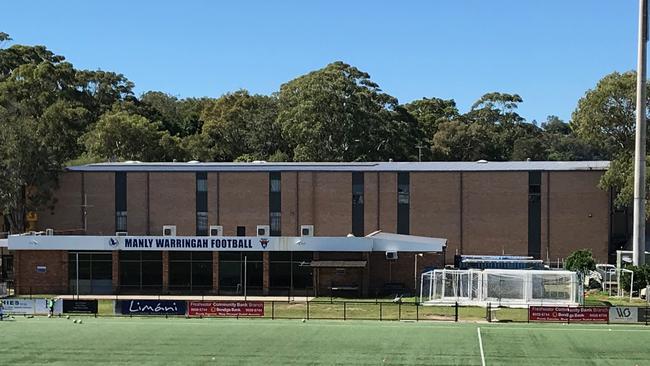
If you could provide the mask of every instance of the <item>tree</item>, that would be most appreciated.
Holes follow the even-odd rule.
[[[580,100],[576,109],[572,115],[571,127],[580,138],[602,151],[603,157],[611,160],[610,167],[601,178],[600,185],[605,190],[614,190],[617,194],[615,201],[616,207],[623,207],[629,205],[633,198],[633,161],[635,137],[636,97],[636,72],[630,71],[622,74],[615,72],[606,76],[600,80],[594,89],[588,91]]]
[[[52,192],[58,183],[57,177],[65,162],[76,157],[82,151],[76,140],[91,122],[92,113],[83,102],[76,70],[61,56],[55,55],[43,46],[27,46],[15,45],[6,49],[0,49],[0,140],[0,207],[3,215],[9,220],[11,232],[22,232],[25,228],[24,214],[53,205]]]
[[[279,109],[278,120],[282,128],[282,136],[290,145],[294,161],[354,161],[387,160],[391,158],[398,160],[411,160],[417,155],[415,146],[421,139],[416,121],[403,110],[398,109],[398,101],[393,97],[382,92],[378,85],[370,79],[370,75],[354,67],[342,62],[334,62],[324,68],[299,77],[281,86],[279,97]]]
[[[174,150],[179,149],[180,139],[174,139],[167,133],[159,130],[157,124],[151,122],[144,117],[119,110],[106,112],[91,130],[81,138],[90,156],[95,156],[114,161],[128,160],[151,161],[161,161],[174,159]],[[172,150],[171,155],[168,150]]]
[[[155,91],[150,91],[143,94],[136,103],[137,105],[133,112],[143,116],[154,122],[160,122],[163,128],[173,136],[185,137],[201,132],[203,121],[200,116],[203,110],[212,100],[208,98],[195,98],[179,99],[166,93]]]
[[[212,154],[211,160],[220,161],[232,161],[239,158],[244,161],[251,160],[266,160],[270,155],[286,146],[281,137],[281,129],[277,122],[277,98],[261,95],[250,95],[245,89],[236,92],[226,94],[219,98],[210,102],[205,106],[201,118],[205,121],[202,129],[202,133]]]
[[[584,276],[590,271],[595,270],[596,263],[592,255],[591,250],[587,249],[581,249],[576,251],[575,251],[568,256],[565,262],[565,267],[567,270],[574,271],[580,273]]]
[[[438,130],[438,126],[442,123],[451,121],[459,117],[459,113],[454,100],[447,100],[436,98],[423,98],[404,105],[404,109],[416,119],[418,124],[418,128],[422,131],[425,143],[422,145],[425,149],[423,151],[423,160],[429,160],[433,158],[431,154],[432,150],[432,141],[433,137]]]
[[[590,90],[579,100],[578,105],[572,115],[571,128],[582,138],[591,143],[604,149],[608,154],[608,158],[614,158],[622,154],[628,154],[634,150],[636,102],[636,72],[630,71],[622,74],[615,72],[606,76],[600,80],[594,89]]]

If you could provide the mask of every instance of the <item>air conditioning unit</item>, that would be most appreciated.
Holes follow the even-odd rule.
[[[263,237],[266,236],[270,236],[270,226],[268,225],[257,225],[257,232],[256,230],[257,236]]]
[[[46,235],[50,236],[54,235],[54,230],[50,228],[47,228],[46,231]]]
[[[119,231],[115,233],[115,236],[128,236],[128,232],[123,231]]]
[[[176,226],[174,225],[164,225],[163,228],[163,236],[176,236]]]
[[[397,251],[387,251],[385,252],[386,260],[396,260],[398,259],[398,255]]]
[[[209,236],[223,236],[223,226],[219,225],[211,225],[209,228]]]
[[[301,225],[300,236],[314,236],[314,225]]]

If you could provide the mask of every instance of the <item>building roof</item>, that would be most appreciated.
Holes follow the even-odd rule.
[[[98,163],[68,167],[68,171],[93,172],[196,172],[200,171],[215,172],[262,172],[295,171],[357,172],[389,172],[393,171],[424,172],[487,171],[594,171],[605,171],[609,166],[609,161],[520,161],[498,162],[487,161],[467,162],[357,162],[343,163],[321,162],[285,162],[281,163],[263,162],[241,163],[189,162],[130,162]]]

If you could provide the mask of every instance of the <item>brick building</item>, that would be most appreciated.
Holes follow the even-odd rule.
[[[400,253],[396,260],[388,260],[384,252],[328,251],[257,252],[233,251],[141,251],[87,252],[57,250],[52,252],[18,250],[13,253],[17,286],[30,287],[57,287],[70,292],[73,267],[76,272],[76,253],[80,253],[79,266],[97,269],[106,282],[92,292],[163,291],[201,291],[216,293],[233,293],[241,291],[243,261],[246,256],[249,287],[261,293],[281,293],[290,287],[312,293],[323,292],[337,282],[371,296],[387,286],[400,284],[412,290],[415,275],[424,268],[452,263],[454,254],[497,254],[528,255],[552,262],[562,259],[576,249],[590,248],[599,262],[611,261],[613,253],[627,242],[628,217],[626,212],[614,210],[611,205],[611,192],[600,190],[598,183],[609,162],[510,162],[336,163],[107,163],[70,167],[61,176],[54,210],[38,212],[38,230],[53,229],[55,234],[81,234],[110,237],[121,231],[130,236],[162,236],[164,226],[174,226],[176,236],[205,236],[218,227],[220,237],[255,237],[260,226],[268,226],[270,237],[300,237],[306,227],[314,237],[362,237],[375,231],[447,239],[445,254],[428,253],[419,258],[417,251]],[[40,262],[53,262],[51,283],[34,279],[33,268]],[[330,268],[318,268],[319,262],[332,264]]]

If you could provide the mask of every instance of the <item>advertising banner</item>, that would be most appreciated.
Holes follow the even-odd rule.
[[[609,310],[609,321],[613,323],[635,323],[639,320],[638,309],[637,307],[611,307]]]
[[[62,309],[64,313],[84,313],[97,314],[98,310],[98,300],[63,300]]]
[[[607,322],[609,318],[609,308],[605,307],[564,307],[542,306],[531,306],[529,309],[529,321],[572,322]]]
[[[0,301],[3,305],[3,310],[5,314],[24,315],[45,315],[49,313],[46,304],[46,299],[2,299]],[[53,313],[59,315],[62,311],[62,300],[56,300]]]
[[[181,300],[122,300],[118,302],[118,307],[121,311],[121,314],[130,315],[185,315],[186,311],[186,302]]]
[[[188,314],[190,316],[201,316],[208,317],[212,316],[221,317],[244,317],[248,316],[255,317],[260,317],[264,316],[264,301],[189,301]]]

